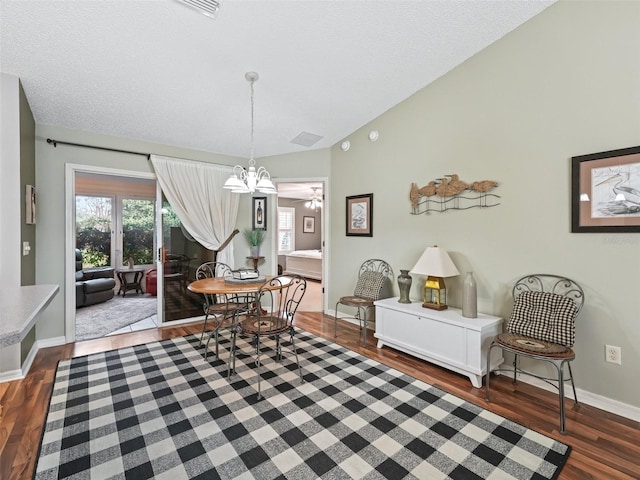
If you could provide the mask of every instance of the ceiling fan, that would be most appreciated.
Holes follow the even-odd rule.
[[[323,200],[322,199],[322,194],[318,193],[319,187],[311,187],[312,193],[311,197],[307,200],[301,199],[303,200],[296,200],[299,202],[305,202],[304,205],[307,208],[317,210],[322,207]]]

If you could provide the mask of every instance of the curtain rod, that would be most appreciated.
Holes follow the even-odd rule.
[[[68,142],[55,140],[53,139],[47,138],[47,143],[57,147],[57,144],[95,149],[115,152],[131,154],[145,156],[149,161],[151,154],[139,152],[104,147]]]

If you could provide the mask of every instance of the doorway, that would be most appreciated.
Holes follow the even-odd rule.
[[[80,171],[76,171],[74,177],[74,250],[76,255],[75,270],[75,341],[81,341],[116,334],[158,327],[157,299],[146,291],[144,279],[149,270],[154,266],[156,183],[153,179]]]
[[[326,248],[324,231],[326,203],[325,199],[326,179],[288,179],[276,181],[278,225],[276,246],[278,262],[278,271],[287,274],[298,274],[307,279],[307,291],[299,308],[300,311],[320,312],[325,311],[324,288]]]
[[[67,164],[65,171],[65,208],[66,212],[65,233],[65,341],[70,342],[130,331],[133,326],[121,332],[117,331],[143,320],[156,317],[145,325],[137,324],[136,328],[155,328],[161,322],[157,315],[159,310],[157,298],[145,294],[144,276],[147,270],[154,266],[156,246],[155,229],[156,183],[154,174],[82,165]],[[117,270],[128,269],[130,261],[135,265],[132,269],[140,272],[140,287],[137,291],[127,290],[121,295],[122,282]],[[79,311],[87,318],[81,335],[77,333]],[[85,268],[90,273],[85,280],[99,279],[88,288],[83,285]],[[78,293],[81,289],[83,294],[81,305],[77,305]],[[107,283],[114,285],[109,293]]]

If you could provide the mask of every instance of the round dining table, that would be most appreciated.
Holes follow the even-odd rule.
[[[290,277],[281,277],[283,280],[282,284],[276,282],[272,285],[267,283],[275,277],[272,276],[266,276],[257,280],[228,280],[223,277],[216,277],[197,280],[189,284],[187,288],[194,293],[207,294],[242,295],[256,294],[264,284],[264,289],[269,290],[277,290],[283,287],[287,287],[290,282]],[[284,279],[288,278],[288,282]]]

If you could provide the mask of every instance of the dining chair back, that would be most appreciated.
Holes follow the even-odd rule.
[[[241,297],[237,295],[217,294],[213,294],[203,293],[203,312],[205,316],[200,341],[200,345],[202,345],[204,335],[207,329],[208,318],[212,316],[213,327],[210,332],[206,345],[205,354],[205,359],[207,359],[209,343],[213,336],[215,340],[215,355],[218,359],[219,349],[219,334],[221,329],[230,327],[233,322],[233,316],[239,312],[246,310],[249,300],[245,297]],[[232,269],[228,265],[221,262],[207,262],[200,265],[196,270],[195,276],[196,280],[200,280],[208,278],[225,277],[232,277]]]
[[[578,283],[566,277],[550,274],[529,274],[517,280],[512,289],[514,305],[504,333],[497,335],[491,343],[487,352],[487,369],[485,399],[489,401],[491,371],[507,371],[513,374],[513,385],[517,383],[517,374],[527,374],[538,378],[558,388],[559,398],[560,432],[565,434],[564,381],[571,381],[574,398],[574,408],[578,406],[578,401],[570,363],[576,357],[572,348],[575,341],[575,320],[583,307],[585,299],[584,291]],[[519,356],[551,363],[556,368],[557,377],[547,377],[525,371],[519,367],[518,360]],[[491,351],[494,347],[513,354],[514,358],[511,368],[490,369]],[[565,380],[564,370],[565,363],[570,377]]]
[[[374,301],[392,296],[392,288],[390,279],[393,278],[393,271],[390,265],[386,261],[378,259],[368,259],[362,263],[359,270],[357,283],[352,295],[344,296],[337,301],[335,309],[334,328],[334,336],[337,336],[337,322],[339,314],[338,308],[340,304],[347,307],[355,308],[355,314],[342,317],[343,318],[351,318],[357,320],[362,331],[362,344],[366,346],[366,335],[369,312],[374,306]]]
[[[232,338],[232,363],[229,367],[235,372],[236,342],[236,333],[252,337],[256,359],[255,364],[258,370],[258,399],[262,398],[261,390],[262,364],[262,342],[265,337],[271,337],[275,340],[274,361],[282,361],[282,346],[287,343],[294,355],[301,383],[304,381],[295,344],[295,334],[294,321],[296,312],[306,292],[307,284],[306,280],[297,274],[292,276],[278,276],[266,281],[259,290],[255,298],[255,303],[250,313],[240,320]],[[289,342],[283,341],[282,336],[288,336]]]

